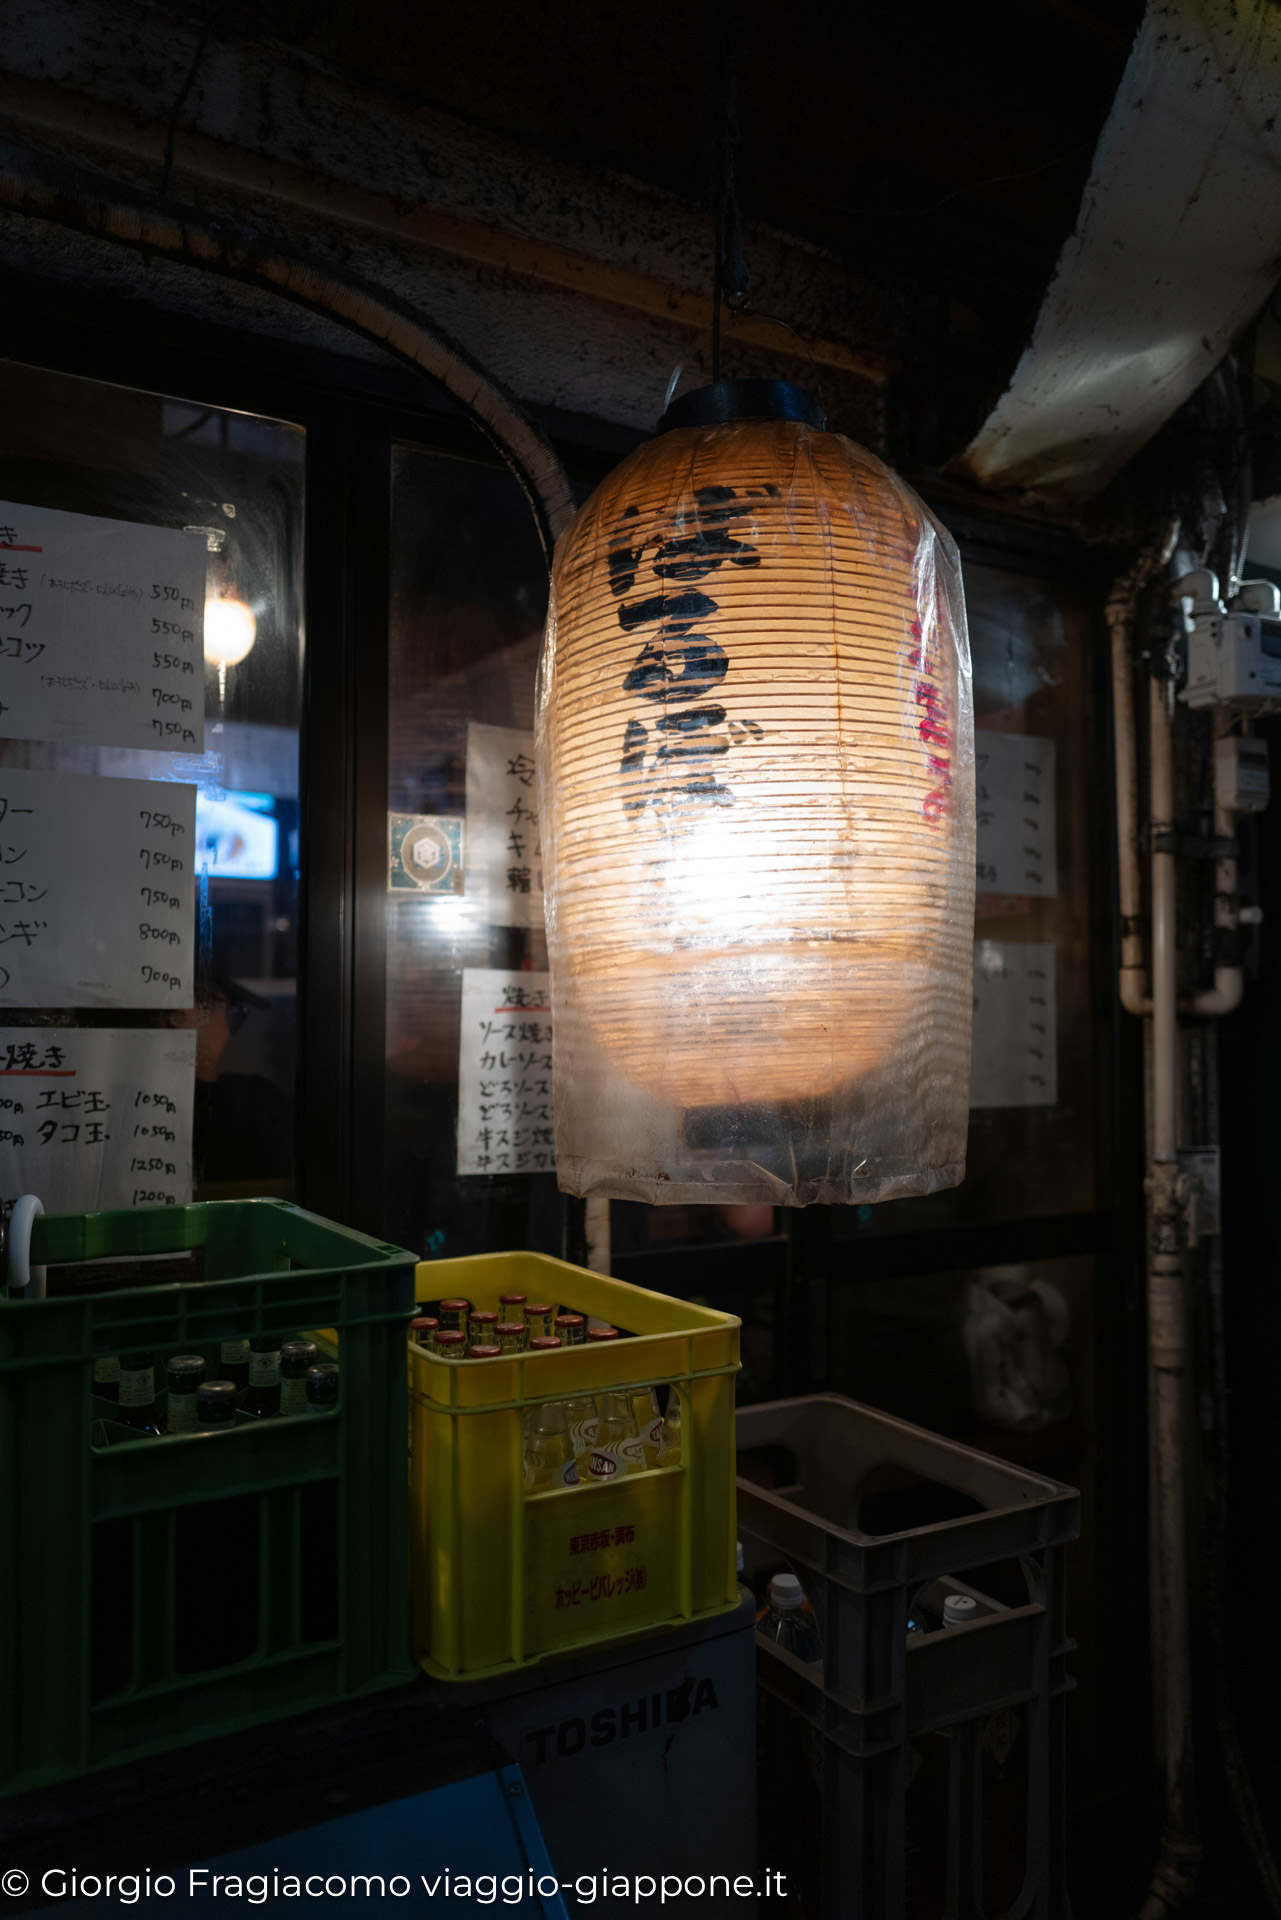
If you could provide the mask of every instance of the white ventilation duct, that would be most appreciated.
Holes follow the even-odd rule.
[[[958,464],[985,485],[1065,500],[1088,498],[1102,488],[1209,375],[1268,296],[1281,269],[1281,8],[1264,0],[1150,0],[1097,151],[1075,231],[1065,247],[1033,332],[1008,389]]]

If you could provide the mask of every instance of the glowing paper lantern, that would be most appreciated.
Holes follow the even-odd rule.
[[[916,496],[867,451],[819,428],[797,388],[722,382],[669,408],[658,436],[624,461],[580,511],[558,544],[538,704],[545,882],[554,1015],[557,1169],[566,1190],[656,1201],[865,1201],[933,1190],[962,1178],[968,1109],[974,865],[972,711],[964,608],[955,545]]]
[[[204,636],[204,652],[206,660],[222,669],[239,664],[245,659],[254,646],[256,637],[256,617],[249,606],[234,596],[211,596],[205,603]]]

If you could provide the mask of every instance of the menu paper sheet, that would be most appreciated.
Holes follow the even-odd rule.
[[[979,892],[1052,898],[1057,891],[1055,781],[1055,744],[1051,739],[979,729],[975,734],[977,887]]]
[[[458,1174],[517,1175],[555,1169],[552,1093],[552,1029],[549,973],[464,968],[459,1070]]]
[[[466,813],[466,897],[476,903],[478,919],[489,925],[542,926],[544,917],[542,859],[533,732],[474,723],[468,725],[465,791]]]
[[[202,534],[0,501],[0,737],[200,753],[204,743],[204,678],[203,627],[208,546]]]
[[[188,1203],[192,1187],[192,1133],[196,1038],[195,1030],[0,1027],[0,1191],[10,1196],[33,1192],[49,1214],[147,1205]]]
[[[193,1003],[194,926],[192,868],[195,839],[195,785],[0,769],[0,1008],[189,1008]]]
[[[1054,944],[1045,942],[1007,943],[984,940],[975,944],[970,1108],[1053,1106],[1057,1101],[1057,1053]]]

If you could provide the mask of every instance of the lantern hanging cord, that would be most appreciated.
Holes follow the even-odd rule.
[[[747,311],[750,304],[749,279],[743,251],[742,221],[736,193],[735,175],[738,140],[737,103],[738,65],[737,43],[727,0],[721,0],[717,8],[717,44],[723,51],[718,127],[713,146],[712,167],[712,192],[714,231],[712,345],[712,382],[721,380],[721,330],[723,305],[735,314]]]

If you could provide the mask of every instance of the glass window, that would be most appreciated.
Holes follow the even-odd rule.
[[[1087,757],[1092,701],[1084,608],[1043,579],[983,565],[966,564],[965,583],[971,643],[980,794],[979,873],[975,915],[976,995],[972,1096],[965,1182],[934,1196],[833,1211],[838,1236],[1089,1210],[1095,1205],[1093,1121],[1094,1041],[1091,1006],[1088,838],[1091,817]],[[986,840],[982,815],[1004,812],[1009,829],[994,845]],[[1028,824],[1053,814],[1055,829]]]
[[[403,446],[393,461],[389,703],[385,1233],[394,1241],[432,1255],[462,1255],[511,1246],[561,1253],[565,1210],[551,1166],[551,1105],[540,1115],[535,1073],[527,1073],[525,1095],[513,1094],[516,1067],[536,1068],[544,1041],[540,981],[548,963],[536,888],[532,756],[535,680],[547,601],[547,569],[524,493],[506,469]],[[491,1053],[483,1109],[473,1109],[466,1143],[475,1171],[459,1174],[459,1069],[465,973],[501,973],[504,1011]],[[500,803],[489,791],[467,817],[469,729],[498,729],[482,737],[491,767],[514,788]],[[513,1171],[513,1163],[545,1155],[545,1170]],[[481,834],[502,822],[503,830],[482,857]],[[481,768],[473,760],[473,795]]]
[[[205,539],[207,608],[204,686],[205,748],[201,755],[0,739],[0,766],[196,784],[196,1005],[181,1012],[4,1009],[4,1024],[35,1026],[193,1026],[197,1032],[192,1157],[196,1198],[294,1194],[294,1068],[298,1049],[299,730],[302,694],[302,563],[304,433],[289,423],[4,362],[0,364],[0,497],[18,503],[202,533]],[[222,651],[221,670],[208,656]]]

